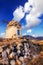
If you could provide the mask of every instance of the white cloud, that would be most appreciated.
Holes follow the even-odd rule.
[[[27,26],[23,26],[23,28],[28,27],[29,28],[34,26],[38,26],[36,25],[40,24],[41,20],[38,18],[42,13],[43,15],[43,0],[27,0],[29,1],[25,3],[24,6],[23,8],[23,6],[19,6],[13,13],[13,17],[14,15],[13,20],[20,21],[22,19],[23,19],[24,16],[27,16],[25,18],[27,24],[25,25]],[[25,13],[29,13],[26,15],[25,14]],[[30,7],[31,5],[32,7],[33,8]]]
[[[33,9],[35,6],[36,12],[40,12],[43,13],[43,0],[28,0],[29,4],[33,6]]]
[[[29,4],[29,2],[26,2],[24,6],[24,12],[26,13],[30,13],[28,12],[32,9],[31,8]]]
[[[31,9],[30,13],[26,15],[26,23],[28,24],[25,27],[29,27],[29,28],[34,26],[37,26],[38,24],[40,24],[41,20],[38,18],[41,14],[43,14],[43,0],[30,0],[28,1],[28,4],[26,3],[25,4],[27,4],[26,6],[28,5],[28,9],[29,9],[29,6],[32,5],[33,8]],[[28,11],[28,10],[27,11]]]
[[[35,8],[36,13],[35,11],[36,14],[38,12],[43,13],[43,0],[27,0],[29,1],[25,3],[24,8],[27,13],[31,8],[30,5],[34,8]]]
[[[36,17],[38,16],[36,15],[33,16],[32,14],[28,14],[26,17],[26,23],[27,23],[26,27],[30,27],[29,28],[37,25],[42,21]]]
[[[27,33],[31,33],[32,31],[30,28],[28,31],[27,29]]]
[[[32,36],[35,37],[37,36],[33,34]]]
[[[13,20],[19,21],[23,18],[25,14],[23,10],[23,8],[24,7],[20,6],[13,12],[13,17],[14,15]]]
[[[1,32],[3,33],[0,33],[0,37],[3,38],[5,38],[5,32]]]

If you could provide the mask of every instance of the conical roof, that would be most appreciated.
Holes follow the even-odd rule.
[[[9,22],[7,26],[8,29],[10,26],[21,27],[20,23],[16,21],[13,20]]]

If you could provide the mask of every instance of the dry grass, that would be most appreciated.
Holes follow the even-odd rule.
[[[43,45],[43,40],[31,40],[32,42],[36,44]]]
[[[43,52],[39,52],[41,53],[35,57],[37,58],[32,59],[28,64],[29,65],[43,65]]]

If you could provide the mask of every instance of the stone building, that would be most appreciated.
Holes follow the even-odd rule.
[[[11,20],[7,26],[6,33],[6,38],[10,38],[21,37],[22,35],[22,29],[20,23],[13,20],[12,21]]]

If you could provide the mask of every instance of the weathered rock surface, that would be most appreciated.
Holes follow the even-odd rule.
[[[34,44],[28,39],[5,39],[7,40],[3,40],[3,43],[1,39],[0,47],[0,65],[5,65],[3,64],[8,65],[28,65],[28,63],[31,63],[29,65],[31,65],[32,59],[36,58],[40,53],[41,52],[40,45],[38,44]],[[42,60],[43,62],[43,57]],[[33,64],[34,65],[36,63]],[[5,42],[5,43],[4,44],[4,42]],[[36,43],[36,42],[35,41],[35,43]],[[43,55],[43,54],[42,53],[42,55]],[[36,64],[36,65],[37,65],[38,64]],[[40,65],[40,64],[39,63],[39,65]],[[42,64],[41,63],[41,65],[42,65]]]

